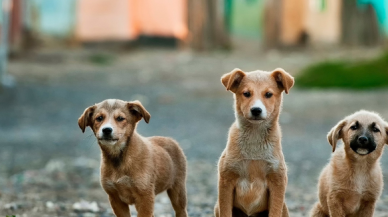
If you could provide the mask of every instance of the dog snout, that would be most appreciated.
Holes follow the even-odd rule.
[[[365,136],[362,136],[358,137],[358,142],[363,145],[365,145],[369,143],[369,139]]]
[[[112,133],[113,129],[110,127],[106,127],[102,129],[103,134],[106,135],[110,135]]]
[[[259,107],[255,107],[251,109],[251,113],[253,116],[257,116],[261,115],[262,111],[263,110]]]

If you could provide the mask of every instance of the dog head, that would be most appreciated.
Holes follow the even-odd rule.
[[[223,75],[221,79],[222,84],[226,87],[227,90],[233,92],[235,95],[235,103],[236,114],[240,117],[242,117],[251,123],[256,124],[265,121],[270,121],[279,115],[282,97],[282,92],[288,93],[294,83],[294,79],[292,76],[282,69],[278,68],[271,72],[259,71],[260,70],[246,73],[239,69],[235,69],[229,73]]]
[[[383,150],[384,144],[388,144],[388,123],[383,120],[378,114],[371,112],[362,110],[351,115],[347,117],[343,120],[339,122],[336,126],[332,128],[327,137],[329,142],[333,146],[333,153],[336,148],[336,144],[339,139],[342,139],[344,143],[344,147],[347,155],[356,156],[371,156],[377,158],[381,155]]]
[[[78,124],[83,133],[86,127],[90,127],[94,133],[100,145],[105,146],[115,146],[117,143],[121,146],[127,144],[127,139],[131,136],[135,129],[137,123],[143,118],[147,124],[150,118],[150,114],[148,112],[139,101],[126,102],[121,100],[113,99],[109,99],[94,105],[87,108],[78,120]]]

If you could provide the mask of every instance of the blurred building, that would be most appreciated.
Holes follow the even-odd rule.
[[[131,40],[135,39],[140,35],[145,35],[167,37],[171,37],[183,40],[187,38],[188,32],[186,0],[117,0],[113,1],[105,0],[78,0],[76,12],[77,14],[76,31],[75,33],[77,40],[84,41],[119,40]]]
[[[67,0],[11,0],[14,4],[11,22],[12,24],[13,32],[22,32],[29,35],[28,40],[33,39],[46,42],[55,41],[75,41],[79,42],[114,41],[126,41],[135,40],[138,36],[143,35],[166,37],[170,37],[185,41],[188,35],[188,29],[186,0],[165,0],[161,1],[155,0]],[[13,43],[15,37],[11,37]]]
[[[8,0],[13,2],[10,30],[10,40],[12,47],[28,47],[36,42],[43,42],[47,44],[59,41],[73,43],[111,41],[132,41],[142,36],[162,37],[173,38],[197,49],[206,49],[220,47],[228,47],[229,41],[229,35],[255,38],[262,41],[265,46],[272,47],[331,44],[370,45],[375,45],[383,42],[388,34],[388,0],[220,0],[89,0]]]
[[[271,45],[278,46],[317,45],[339,44],[360,45],[375,45],[381,43],[388,36],[386,15],[388,11],[388,1],[386,0],[321,0],[274,0],[272,1],[267,1],[267,8],[264,23],[265,29],[273,29],[274,23],[276,30],[268,31],[265,38]],[[272,42],[275,37],[277,42]]]

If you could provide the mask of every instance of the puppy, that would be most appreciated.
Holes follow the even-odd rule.
[[[218,165],[218,199],[215,209],[215,217],[245,216],[266,216],[275,217],[288,216],[288,210],[285,203],[285,193],[287,182],[287,171],[281,146],[281,133],[279,123],[279,116],[282,104],[282,91],[288,93],[294,82],[293,77],[282,69],[277,69],[272,72],[256,71],[245,73],[239,69],[234,69],[233,71],[222,76],[221,81],[225,88],[234,93],[235,103],[234,107],[236,120],[230,128],[227,145],[220,158]]]
[[[109,99],[89,107],[84,112],[77,122],[83,133],[88,125],[95,134],[102,152],[101,167],[101,184],[103,188],[108,195],[111,206],[114,212],[117,217],[130,217],[129,205],[135,205],[139,217],[152,217],[154,204],[155,195],[166,190],[173,206],[177,217],[187,217],[186,204],[187,206],[186,191],[186,159],[182,150],[175,140],[165,137],[143,137],[136,132],[136,125],[143,118],[147,124],[150,119],[150,115],[139,101],[127,102],[121,100]]]
[[[311,212],[311,216],[316,217],[332,217],[343,216],[366,217],[372,217],[374,212],[375,204],[382,192],[383,184],[382,171],[380,165],[379,160],[383,152],[384,144],[388,144],[388,124],[378,114],[366,111],[359,111],[347,117],[332,128],[327,137],[334,153],[329,163],[323,170],[320,176],[319,183],[319,202],[317,202]],[[343,142],[343,146],[335,152],[337,142],[340,138]]]

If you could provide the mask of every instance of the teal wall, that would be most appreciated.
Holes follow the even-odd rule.
[[[36,31],[40,34],[53,36],[60,37],[64,38],[69,36],[74,30],[76,18],[76,0],[27,0],[25,7],[25,24],[29,27]]]
[[[387,37],[388,35],[388,0],[358,0],[358,3],[360,7],[362,7],[366,4],[372,4],[376,12],[378,21],[380,26],[380,27]]]
[[[265,0],[230,0],[232,5],[231,6],[230,23],[231,21],[230,27],[231,33],[236,36],[240,36],[254,38],[261,38],[262,34],[263,24],[262,24],[264,8],[264,4]]]

